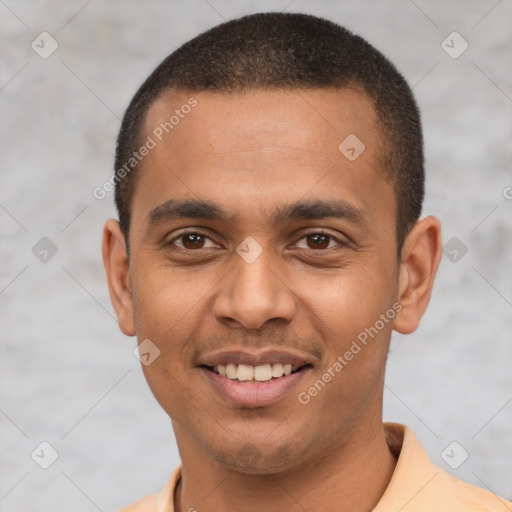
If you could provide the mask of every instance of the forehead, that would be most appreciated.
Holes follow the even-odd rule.
[[[134,199],[134,212],[143,215],[170,198],[181,197],[208,199],[224,203],[227,210],[252,207],[252,212],[259,210],[268,214],[268,204],[295,200],[308,195],[312,198],[339,197],[363,208],[381,205],[393,215],[395,199],[379,165],[380,143],[376,115],[370,100],[359,91],[351,89],[321,89],[315,90],[262,90],[233,94],[175,91],[166,92],[151,106],[145,119],[143,140],[150,136],[156,145],[143,160]]]
[[[376,115],[370,100],[357,89],[325,89],[260,90],[229,94],[215,92],[187,93],[183,91],[169,91],[160,96],[149,109],[144,124],[144,133],[150,134],[156,131],[158,136],[159,127],[164,129],[163,137],[166,145],[179,145],[186,139],[187,144],[200,152],[232,153],[241,146],[244,150],[258,150],[262,144],[269,145],[268,136],[273,136],[276,146],[282,141],[290,148],[294,146],[307,148],[305,154],[315,156],[338,156],[337,147],[343,136],[352,133],[371,143],[375,133]],[[194,139],[189,138],[192,131],[202,136]],[[324,152],[328,143],[331,147],[329,153]],[[191,102],[197,105],[190,108]]]

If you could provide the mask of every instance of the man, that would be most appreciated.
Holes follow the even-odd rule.
[[[138,338],[144,374],[155,397],[171,418],[182,462],[162,491],[139,501],[125,511],[385,511],[446,512],[495,510],[512,505],[490,493],[458,480],[432,464],[412,432],[403,425],[382,423],[382,401],[385,365],[392,331],[413,333],[427,307],[441,254],[440,222],[434,217],[420,218],[424,189],[423,147],[419,113],[409,86],[388,60],[361,38],[328,21],[305,14],[256,14],[222,24],[188,42],[163,61],[140,88],[127,109],[119,134],[114,175],[119,222],[110,219],[104,229],[103,253],[111,297],[123,333]]]

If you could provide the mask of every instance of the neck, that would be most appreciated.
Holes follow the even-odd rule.
[[[387,445],[383,426],[381,420],[372,427],[353,431],[344,442],[332,447],[309,460],[302,460],[299,465],[277,474],[261,475],[241,473],[223,465],[192,443],[180,443],[180,437],[176,431],[182,462],[182,477],[175,496],[175,512],[186,512],[192,510],[211,512],[234,510],[253,512],[264,510],[270,512],[286,510],[291,512],[309,510],[367,511],[375,507],[384,493],[393,473],[396,462]]]

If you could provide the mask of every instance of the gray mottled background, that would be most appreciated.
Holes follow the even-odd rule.
[[[137,87],[162,58],[190,37],[224,20],[255,11],[282,10],[321,14],[361,34],[391,58],[412,85],[423,113],[428,171],[428,188],[424,214],[435,214],[443,221],[446,249],[430,307],[419,330],[411,336],[394,336],[389,360],[385,398],[385,419],[408,423],[438,464],[460,478],[512,499],[512,291],[511,286],[512,204],[511,145],[512,83],[510,69],[512,42],[512,4],[510,0],[428,2],[424,0],[352,1],[210,1],[0,0],[0,43],[1,167],[0,209],[2,252],[0,271],[0,299],[2,308],[0,436],[0,511],[112,511],[162,487],[179,460],[170,422],[149,392],[133,350],[137,342],[119,333],[109,300],[100,254],[101,229],[105,219],[114,215],[111,195],[101,202],[91,194],[112,172],[114,143],[122,114]],[[440,455],[453,440],[458,443],[448,460],[453,467],[461,462],[465,449],[470,456],[455,470]],[[50,442],[59,456],[47,470],[37,465],[51,462],[51,449],[39,443]],[[59,46],[46,60],[37,54],[51,51],[51,40],[40,33],[47,31]],[[466,41],[470,47],[455,59]]]

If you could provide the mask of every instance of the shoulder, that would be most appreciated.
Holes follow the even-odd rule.
[[[459,479],[439,468],[446,486],[458,502],[463,506],[463,510],[478,512],[494,512],[502,510],[505,511],[507,510],[512,511],[512,503],[502,497],[497,495],[490,491],[476,486]]]
[[[434,511],[453,512],[512,512],[512,503],[488,490],[470,484],[452,475],[441,467],[433,463],[427,453],[411,430],[404,425],[392,423],[385,423],[386,438],[391,451],[397,458],[397,463],[391,480],[383,496],[373,512],[395,512],[399,510],[403,512],[430,512]]]

